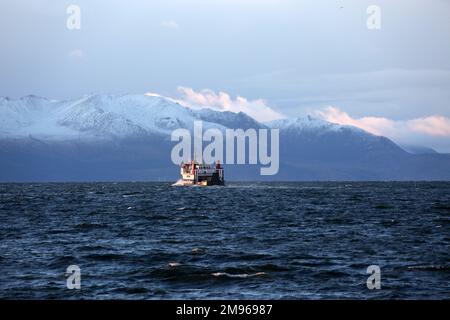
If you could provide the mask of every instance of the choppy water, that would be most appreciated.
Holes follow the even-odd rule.
[[[68,184],[0,184],[0,298],[119,299],[168,299],[183,298],[270,299],[397,298],[450,299],[450,183],[230,183],[225,187],[171,187],[169,183],[98,183]],[[65,272],[72,263],[81,267],[81,290],[67,290]],[[366,268],[374,264],[381,266],[381,290],[368,290],[366,286]]]

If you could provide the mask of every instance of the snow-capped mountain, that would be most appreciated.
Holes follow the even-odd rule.
[[[308,116],[304,118],[298,118],[275,120],[270,122],[264,123],[271,128],[279,128],[288,131],[287,130],[300,132],[305,131],[311,131],[320,130],[321,132],[330,131],[337,131],[343,128],[344,126],[328,122],[324,120],[311,117],[312,116]],[[352,127],[352,129],[357,129],[356,127]]]
[[[221,125],[227,128],[234,128],[247,129],[252,128],[256,129],[263,128],[267,128],[267,126],[257,121],[246,114],[242,112],[236,113],[230,112],[228,111],[220,112],[210,109],[201,109],[195,111],[196,117],[202,120]]]
[[[27,96],[17,99],[0,97],[0,181],[135,180],[176,179],[178,171],[170,159],[172,144],[169,138],[172,131],[178,128],[192,129],[195,120],[202,120],[204,130],[211,128],[225,129],[280,128],[280,170],[278,175],[268,178],[283,180],[450,180],[450,156],[439,154],[412,154],[405,151],[387,138],[374,135],[352,126],[344,126],[311,117],[279,120],[267,123],[260,123],[244,113],[221,112],[210,109],[189,109],[170,99],[154,95],[88,95],[78,99],[68,100],[55,100],[34,96]],[[256,166],[228,166],[227,179],[262,179]]]
[[[243,112],[235,113],[227,111],[221,112],[210,109],[203,109],[193,110],[179,104],[170,99],[159,96],[135,95],[88,95],[78,99],[59,101],[31,95],[14,100],[7,98],[0,98],[0,137],[31,137],[44,140],[98,139],[105,138],[120,138],[155,134],[162,135],[170,134],[174,129],[181,128],[192,129],[194,120],[202,120],[204,128],[212,127],[221,129],[230,128],[239,128],[243,129],[254,128],[278,128],[287,133],[296,133],[315,132],[323,134],[331,131],[336,132],[348,130],[364,136],[372,136],[366,132],[355,127],[338,125],[323,120],[310,117],[278,120],[266,123],[260,123]]]
[[[56,101],[34,96],[28,96],[15,100],[4,98],[0,99],[0,137],[22,137],[31,136],[38,139],[48,140],[95,139],[120,138],[156,134],[165,135],[177,128],[183,128],[192,129],[194,120],[199,119],[204,112],[198,112],[199,114],[168,99],[156,96],[136,95],[89,95],[79,99],[63,101]],[[222,127],[221,125],[210,123],[205,119],[204,127]]]
[[[292,140],[293,144],[299,143],[316,141],[315,145],[309,146],[309,149],[317,147],[321,145],[325,145],[323,139],[336,142],[334,146],[340,149],[340,154],[346,148],[354,148],[359,147],[368,151],[378,148],[383,148],[385,152],[389,149],[400,154],[404,153],[404,150],[387,138],[375,135],[353,126],[336,124],[320,119],[309,116],[302,118],[298,118],[277,120],[270,122],[264,124],[271,128],[279,128],[282,135],[288,140]]]

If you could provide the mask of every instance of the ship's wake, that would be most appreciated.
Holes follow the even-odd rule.
[[[184,184],[182,179],[179,179],[179,180],[172,184],[171,186],[183,186],[186,184]]]

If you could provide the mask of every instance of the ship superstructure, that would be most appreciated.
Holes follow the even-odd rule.
[[[193,160],[189,163],[182,163],[180,168],[181,178],[175,185],[199,185],[203,186],[218,185],[224,185],[224,171],[219,161],[214,164],[209,164],[199,163]]]

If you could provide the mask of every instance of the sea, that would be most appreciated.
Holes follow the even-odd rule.
[[[450,182],[228,182],[225,187],[173,187],[170,182],[126,183],[48,183],[0,184],[0,299],[450,299]]]

